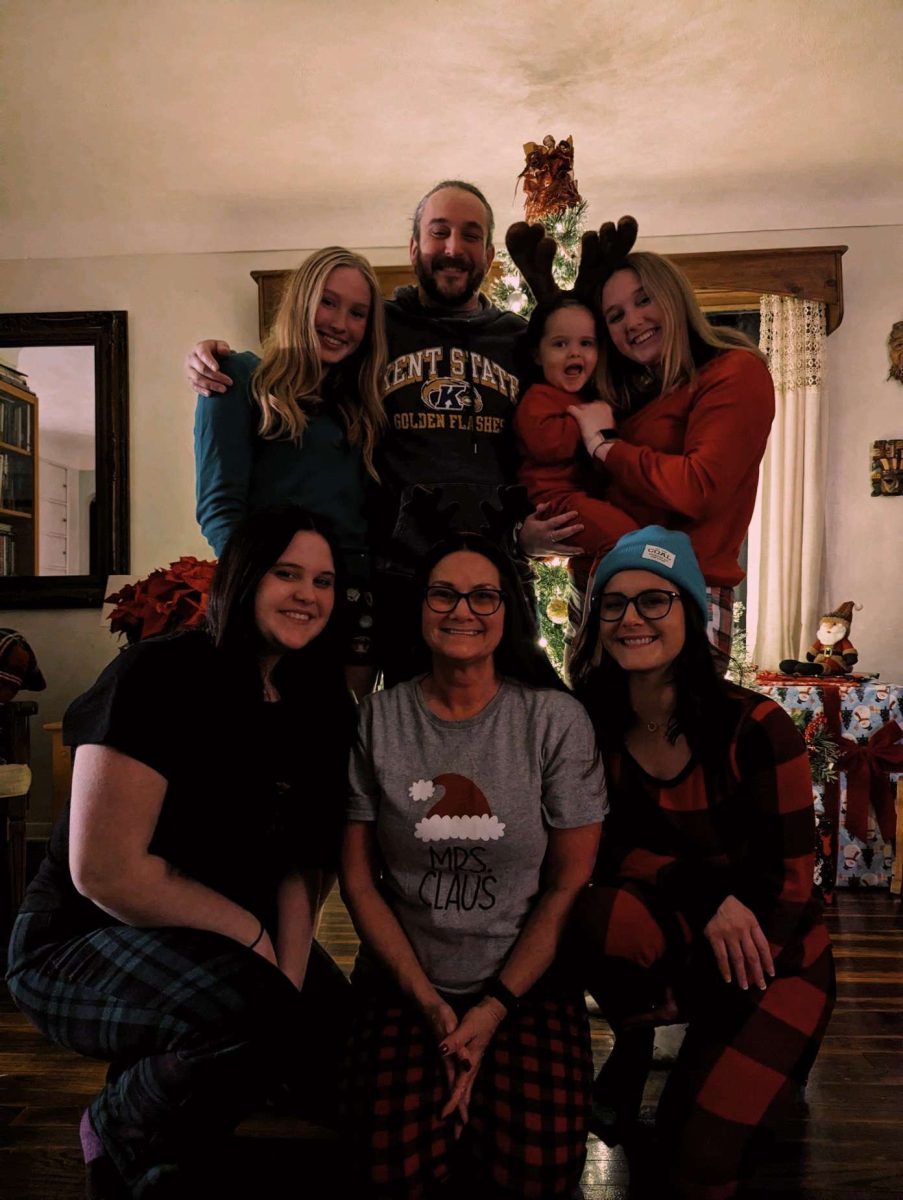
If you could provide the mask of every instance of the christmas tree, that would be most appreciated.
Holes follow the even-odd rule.
[[[530,223],[540,223],[559,246],[553,265],[553,277],[564,291],[573,287],[579,266],[581,239],[587,205],[580,196],[574,176],[574,150],[572,137],[557,142],[548,134],[540,145],[531,141],[524,146],[526,164],[519,178],[523,185],[525,218]],[[541,643],[559,673],[563,670],[564,636],[567,620],[568,576],[561,559],[536,562],[536,587],[541,629]],[[500,269],[490,288],[490,297],[499,308],[528,316],[535,305],[534,299],[507,251],[502,247],[495,256]]]
[[[731,655],[726,677],[740,687],[754,688],[759,667],[752,659],[748,650],[746,633],[745,606],[741,601],[734,601],[732,613],[732,634]]]

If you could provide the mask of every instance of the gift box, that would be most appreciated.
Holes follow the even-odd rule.
[[[816,857],[815,878],[828,901],[836,888],[890,888],[894,867],[895,805],[896,784],[903,776],[903,686],[862,679],[824,679],[798,678],[761,672],[755,689],[777,701],[804,730],[823,722],[827,734],[836,747],[835,778],[813,782],[816,822]]]

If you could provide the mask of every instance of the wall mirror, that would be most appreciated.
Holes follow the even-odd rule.
[[[100,607],[108,575],[129,573],[128,396],[127,313],[122,311],[0,314],[0,608]]]

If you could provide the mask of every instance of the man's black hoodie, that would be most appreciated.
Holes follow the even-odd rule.
[[[397,289],[394,299],[385,303],[389,357],[385,379],[385,405],[389,425],[380,446],[378,466],[384,489],[374,525],[377,556],[400,567],[408,566],[446,531],[465,529],[484,533],[498,540],[530,509],[516,480],[512,417],[518,398],[518,381],[515,375],[515,345],[525,326],[522,317],[501,311],[481,297],[478,309],[460,312],[423,306],[414,285]]]

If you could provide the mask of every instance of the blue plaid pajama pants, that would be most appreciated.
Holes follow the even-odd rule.
[[[303,990],[299,993],[277,968],[225,936],[187,928],[137,928],[118,924],[62,940],[54,930],[54,914],[28,913],[17,918],[10,944],[8,984],[16,1005],[51,1040],[78,1053],[110,1062],[106,1085],[90,1107],[91,1120],[101,1142],[135,1197],[149,1197],[215,1137],[224,1136],[274,1089],[286,1085],[322,1119],[328,1119],[345,1040],[350,989],[334,962],[315,944]]]

